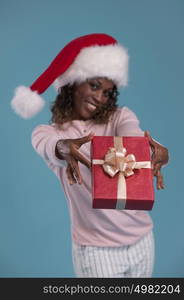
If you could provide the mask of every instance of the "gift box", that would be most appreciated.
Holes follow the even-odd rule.
[[[98,209],[120,209],[139,210],[151,210],[154,202],[154,195],[153,178],[151,166],[151,158],[149,142],[147,137],[136,137],[98,136],[94,136],[92,140],[91,147],[92,171],[92,184],[93,208]]]

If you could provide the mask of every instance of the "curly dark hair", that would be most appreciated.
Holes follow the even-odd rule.
[[[72,85],[66,85],[59,89],[59,92],[55,100],[51,105],[51,109],[52,115],[50,122],[59,125],[72,120],[73,98],[73,92],[75,85],[76,84]],[[116,86],[114,85],[111,95],[106,103],[100,106],[95,113],[92,118],[93,119],[95,123],[100,124],[108,123],[110,116],[116,111],[117,107],[117,98],[119,94],[119,93]]]

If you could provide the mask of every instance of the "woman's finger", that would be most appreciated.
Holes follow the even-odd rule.
[[[82,184],[82,178],[79,167],[78,163],[77,163],[74,170],[73,171],[74,175],[76,178],[78,183],[81,184]]]
[[[157,172],[156,178],[157,182],[156,181],[157,187],[157,189],[164,189],[164,184],[163,177],[160,170]]]
[[[85,136],[81,138],[75,139],[74,143],[76,143],[79,147],[83,145],[82,144],[86,143],[92,140],[92,139],[95,134],[96,133],[92,132],[91,133],[86,136]]]
[[[91,168],[91,162],[80,153],[75,147],[71,147],[71,152],[72,156],[76,159],[75,160],[81,161],[80,162],[85,165],[89,168]]]
[[[71,183],[71,185],[77,182],[73,174],[72,169],[70,164],[68,164],[66,170],[67,177],[68,179],[70,185]]]
[[[154,164],[153,165],[153,175],[156,176],[157,176],[158,171],[162,170],[161,169],[161,165],[162,167],[161,163],[156,163]]]
[[[78,162],[75,158],[71,157],[70,164],[71,171],[73,175],[79,184],[83,183],[82,182],[82,178],[79,167]]]

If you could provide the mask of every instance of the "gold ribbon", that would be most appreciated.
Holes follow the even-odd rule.
[[[121,137],[114,137],[114,147],[110,147],[107,152],[105,156],[104,160],[93,159],[92,162],[94,164],[101,164],[104,170],[109,176],[113,177],[118,173],[119,173],[118,180],[117,195],[117,199],[116,208],[120,210],[125,208],[127,195],[126,188],[126,182],[125,178],[134,174],[134,169],[147,168],[151,168],[151,162],[149,161],[136,162],[136,159],[133,153],[126,156],[126,148],[123,147],[123,138]]]

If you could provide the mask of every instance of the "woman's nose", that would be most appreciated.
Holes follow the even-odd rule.
[[[95,91],[95,92],[93,96],[96,102],[101,103],[103,100],[103,91],[99,90],[100,91]]]

